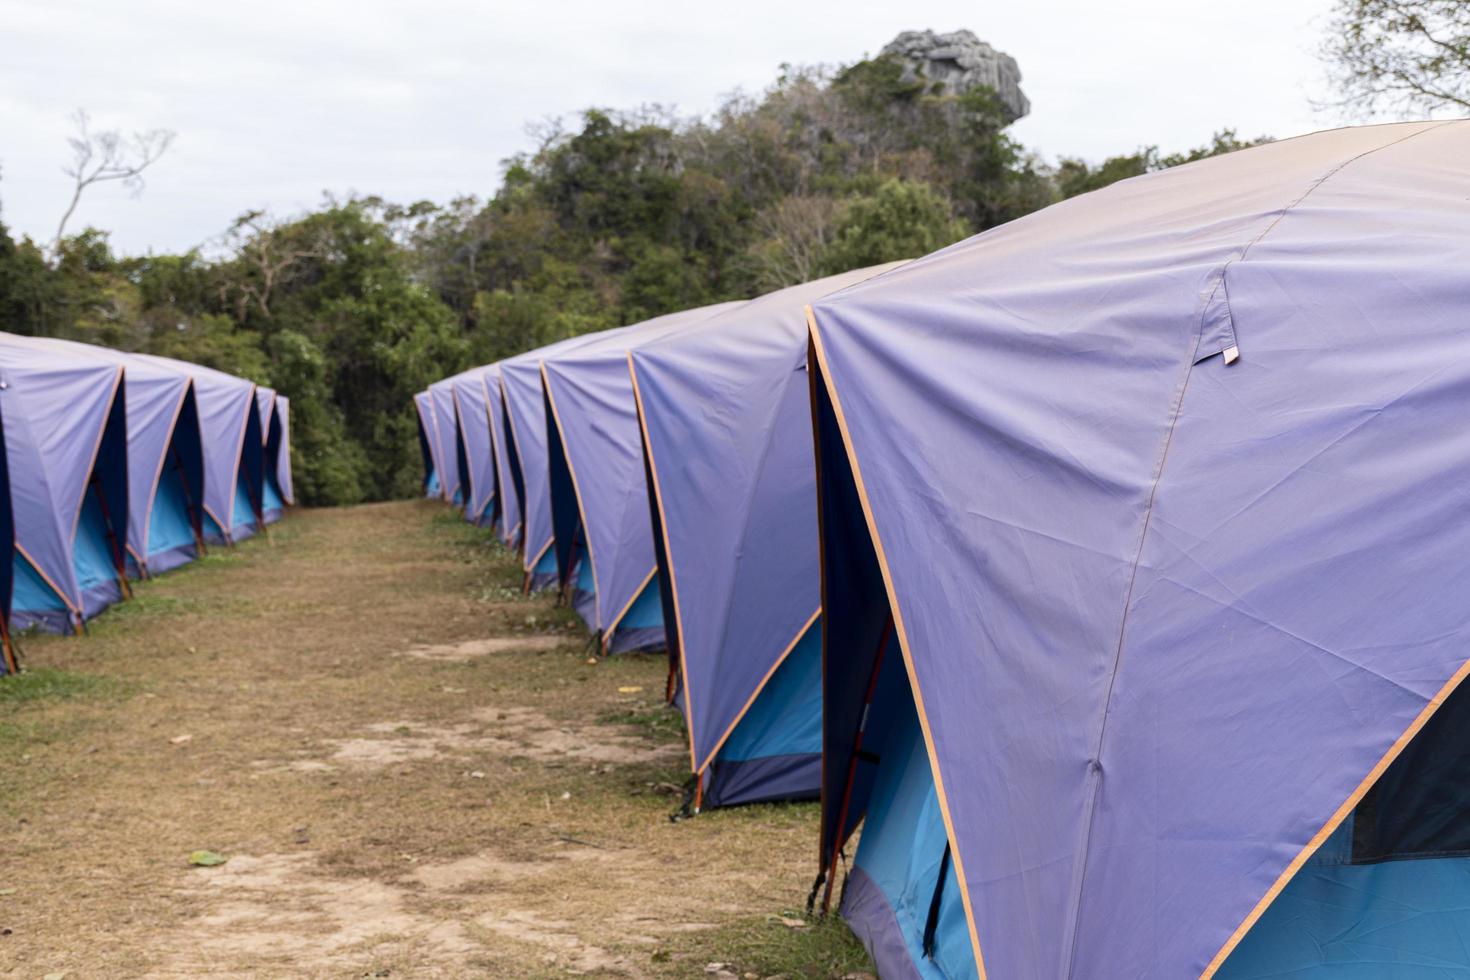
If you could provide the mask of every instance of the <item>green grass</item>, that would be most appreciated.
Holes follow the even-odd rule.
[[[47,700],[62,700],[83,697],[98,697],[117,696],[123,694],[125,686],[116,679],[87,674],[81,674],[50,667],[38,667],[0,678],[0,705],[10,705]]]
[[[806,920],[799,910],[786,910],[780,914],[747,918],[714,929],[693,934],[685,941],[656,951],[653,958],[656,963],[688,959],[692,952],[709,957],[715,951],[728,970],[738,976],[753,973],[763,977],[778,976],[793,978],[832,978],[854,973],[868,973],[873,969],[866,952],[848,927],[835,915],[817,920]]]

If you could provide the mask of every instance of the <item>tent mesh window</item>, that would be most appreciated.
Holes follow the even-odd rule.
[[[1470,684],[1456,689],[1359,803],[1353,815],[1352,864],[1367,864],[1395,860],[1470,855]]]

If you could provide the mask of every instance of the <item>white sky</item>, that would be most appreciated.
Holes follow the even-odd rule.
[[[137,200],[117,184],[94,188],[73,221],[112,230],[114,245],[126,253],[178,250],[212,240],[239,212],[258,206],[286,216],[317,204],[322,191],[376,193],[401,202],[493,192],[503,158],[532,146],[526,124],[593,105],[624,108],[658,101],[687,114],[706,112],[734,88],[757,92],[773,80],[781,63],[845,63],[877,50],[902,29],[968,29],[1019,60],[1033,113],[1012,128],[1014,137],[1051,158],[1066,154],[1095,159],[1154,143],[1169,151],[1201,144],[1219,127],[1283,137],[1338,123],[1312,110],[1309,98],[1325,94],[1316,51],[1330,0],[1065,0],[962,3],[949,0],[649,0],[640,4],[577,0],[253,0],[0,0],[0,218],[17,231],[48,240],[66,203],[69,114],[85,106],[99,128],[172,128],[179,136]]]

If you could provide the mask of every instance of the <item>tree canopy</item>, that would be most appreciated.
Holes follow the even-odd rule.
[[[0,223],[0,327],[14,332],[66,337],[193,360],[271,385],[292,397],[296,490],[307,504],[340,504],[410,495],[419,487],[419,462],[411,395],[443,376],[565,337],[703,304],[745,297],[847,269],[923,254],[1071,195],[1120,179],[1248,145],[1223,129],[1209,146],[1167,157],[1151,146],[1095,165],[1071,158],[1051,167],[1007,135],[1004,115],[986,90],[950,97],[903,79],[898,64],[881,56],[834,70],[786,67],[764,94],[731,97],[707,118],[683,119],[655,106],[632,111],[589,108],[573,126],[545,130],[532,151],[506,161],[499,184],[488,197],[399,204],[373,197],[327,198],[311,213],[284,218],[247,210],[224,232],[218,254],[117,256],[103,231],[90,228],[58,240],[53,254],[29,239],[14,240]]]

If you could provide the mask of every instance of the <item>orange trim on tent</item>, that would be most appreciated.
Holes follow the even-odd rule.
[[[944,821],[968,925],[979,977],[984,980],[986,973],[960,848],[957,843],[942,773],[939,766],[931,727],[916,674],[906,629],[896,593],[893,577],[875,521],[873,509],[863,480],[846,419],[832,378],[813,309],[809,304],[806,311],[813,347],[843,443],[874,549],[882,574],[922,730],[935,784],[937,798]]]
[[[689,735],[689,746],[691,771],[697,774],[701,771],[696,756],[692,717],[691,702],[681,614],[679,607],[677,580],[672,552],[665,532],[663,539],[665,556],[668,564],[670,587],[675,616],[675,627],[678,648],[680,680],[684,695],[684,714]],[[631,352],[627,354],[632,381],[635,405],[653,484],[649,487],[659,514],[661,528],[667,529],[666,516],[663,507],[663,498],[659,484],[657,467],[648,433],[641,393]]]

